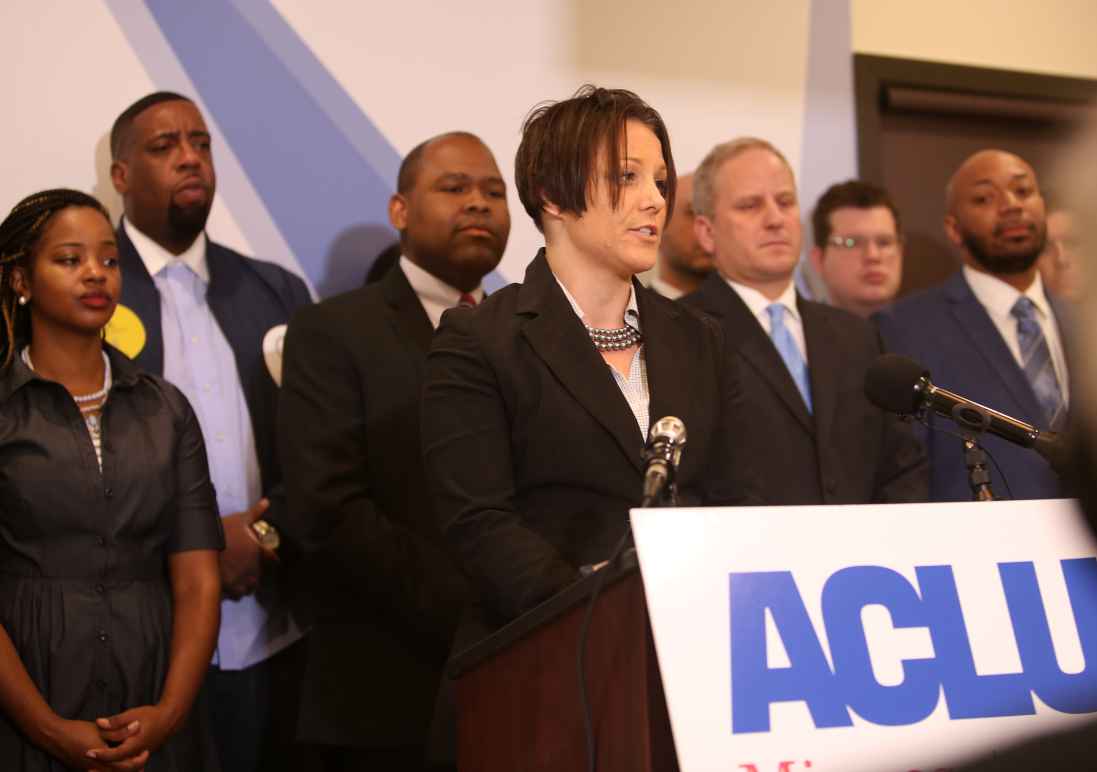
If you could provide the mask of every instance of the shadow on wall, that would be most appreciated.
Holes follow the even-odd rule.
[[[370,267],[380,252],[399,237],[392,229],[376,224],[358,224],[343,230],[333,241],[327,251],[323,272],[324,282],[316,287],[319,297],[328,297],[342,291],[361,286]]]
[[[111,216],[112,223],[118,224],[123,213],[123,203],[121,197],[115,190],[112,183],[110,170],[112,161],[110,149],[109,133],[104,133],[96,143],[94,155],[95,173],[96,181],[91,194],[98,199],[107,209]]]
[[[943,234],[932,231],[907,229],[904,222],[903,284],[900,289],[900,294],[937,285],[948,279],[961,266],[961,262]]]
[[[570,0],[572,63],[579,73],[627,73],[667,80],[750,83],[761,89],[801,89],[804,76],[803,60],[809,9],[804,0],[772,0],[766,3],[741,3],[692,0],[670,3],[665,0],[634,0],[626,5],[616,0]],[[601,83],[597,85],[628,87],[628,83]]]

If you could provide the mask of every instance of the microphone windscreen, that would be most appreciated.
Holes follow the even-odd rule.
[[[648,442],[652,444],[661,439],[676,445],[684,444],[686,440],[686,428],[681,419],[673,416],[667,416],[658,420],[651,425],[649,432]]]
[[[887,353],[880,355],[866,373],[864,383],[865,396],[876,406],[886,411],[903,414],[914,413],[919,409],[922,397],[916,388],[923,377],[928,378],[930,373],[921,365],[912,359],[900,355]]]

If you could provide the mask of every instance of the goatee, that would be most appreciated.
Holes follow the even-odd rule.
[[[966,231],[962,232],[963,244],[976,262],[992,274],[1010,275],[1023,273],[1031,269],[1045,248],[1046,240],[1046,230],[1040,230],[1039,239],[1032,249],[1017,253],[992,253],[979,237]]]
[[[193,242],[204,230],[211,209],[212,198],[206,204],[195,206],[181,207],[171,203],[168,212],[168,225],[176,241],[183,243]]]

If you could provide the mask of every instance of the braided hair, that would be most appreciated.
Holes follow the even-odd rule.
[[[103,205],[95,198],[85,193],[69,189],[51,189],[27,196],[14,207],[0,225],[0,337],[0,367],[8,367],[18,348],[30,339],[29,310],[18,303],[18,296],[13,283],[15,269],[21,269],[26,277],[30,272],[35,248],[53,216],[62,210],[71,207],[85,207],[97,210],[110,222],[110,217]]]

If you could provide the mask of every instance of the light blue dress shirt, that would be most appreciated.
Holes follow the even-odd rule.
[[[209,278],[204,234],[183,254],[175,258],[127,222],[124,226],[149,271],[160,294],[164,360],[163,377],[183,391],[196,413],[204,437],[219,510],[223,517],[247,509],[262,497],[260,470],[250,415],[231,348],[206,301]],[[237,600],[223,600],[221,610],[221,625],[213,663],[226,670],[244,669],[265,660],[299,639],[303,634],[284,605],[280,603],[273,582],[263,582],[256,593]]]

